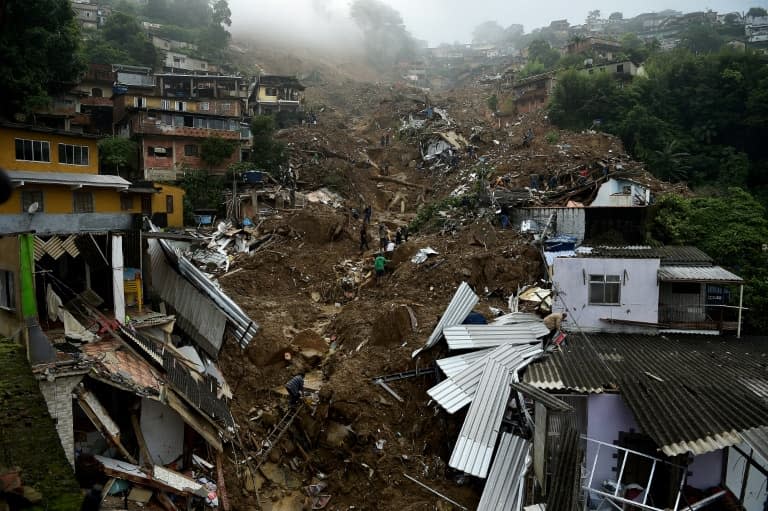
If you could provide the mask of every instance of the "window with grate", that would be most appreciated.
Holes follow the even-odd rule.
[[[13,272],[5,270],[0,270],[0,308],[8,310],[14,310],[16,306],[15,301],[14,280],[14,276]]]
[[[620,305],[621,277],[618,275],[589,275],[589,305]]]
[[[22,212],[28,212],[31,205],[37,202],[38,204],[37,212],[44,212],[43,191],[27,190],[21,192],[22,208]]]
[[[94,211],[94,207],[93,194],[90,192],[79,191],[75,191],[73,194],[73,213],[91,213]]]

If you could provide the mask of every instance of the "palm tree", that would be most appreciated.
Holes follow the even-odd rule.
[[[654,167],[660,177],[668,179],[671,181],[685,181],[689,176],[690,165],[687,160],[691,155],[690,153],[677,151],[679,144],[679,140],[672,140],[661,150],[655,150],[656,159]]]

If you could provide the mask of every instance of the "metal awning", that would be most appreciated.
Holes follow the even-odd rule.
[[[744,283],[743,279],[719,266],[661,266],[658,271],[658,279],[662,282],[690,282],[713,283]]]
[[[7,173],[11,181],[14,186],[24,186],[28,184],[48,184],[79,187],[127,189],[131,183],[120,176],[109,175],[78,173],[50,172],[16,171],[8,171]]]

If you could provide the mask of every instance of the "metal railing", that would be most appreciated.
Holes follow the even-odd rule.
[[[703,305],[699,304],[687,305],[663,305],[659,306],[659,323],[674,328],[686,328],[708,330],[735,330],[738,322],[737,313],[739,308],[723,305]]]

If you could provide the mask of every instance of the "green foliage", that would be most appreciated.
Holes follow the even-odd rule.
[[[49,96],[67,90],[85,68],[78,54],[80,35],[69,0],[2,0],[0,6],[0,115],[10,117],[19,112],[29,112],[35,108],[29,102],[44,103]]]
[[[462,203],[462,197],[447,197],[442,200],[423,205],[418,211],[416,216],[409,225],[409,231],[412,232],[424,231],[433,226],[436,222],[436,217],[439,212],[443,210],[459,207]]]
[[[718,51],[725,42],[713,24],[709,23],[690,24],[681,35],[680,47],[688,50],[695,54],[712,53]]]
[[[211,175],[202,170],[187,170],[178,185],[185,191],[184,204],[185,224],[194,224],[193,215],[195,209],[212,209],[216,210],[218,214],[224,213],[222,198],[223,192],[227,184],[224,177],[219,175]]]
[[[258,167],[266,170],[275,175],[278,171],[281,165],[287,163],[288,159],[287,147],[283,143],[274,140],[275,124],[274,118],[270,116],[256,116],[252,119],[251,128],[253,140],[252,147],[252,160]]]
[[[494,94],[487,98],[486,103],[488,107],[491,112],[495,112],[498,110],[499,102],[498,98],[496,94]]]
[[[100,161],[104,170],[108,172],[113,172],[117,175],[130,175],[130,171],[138,169],[138,157],[139,147],[137,143],[127,138],[111,137],[99,141],[98,145],[99,149]]]
[[[652,234],[657,240],[670,244],[689,244],[697,246],[714,258],[717,263],[733,270],[746,280],[745,293],[745,305],[751,309],[747,317],[749,326],[763,330],[768,326],[768,258],[761,248],[768,238],[768,223],[763,206],[747,192],[739,188],[729,188],[724,195],[715,197],[684,198],[673,195],[663,197],[658,203],[652,226]]]
[[[369,62],[380,69],[388,69],[397,62],[412,58],[415,53],[415,45],[412,37],[405,27],[400,13],[380,0],[354,0],[350,8],[350,15],[363,33],[365,50]]]
[[[93,35],[85,42],[84,55],[86,60],[91,63],[108,64],[119,63],[149,66],[154,66],[157,58],[156,50],[142,29],[136,17],[127,13],[117,11],[108,17],[103,29]]]
[[[518,78],[525,78],[543,73],[547,70],[544,64],[537,60],[529,60],[526,64],[520,71],[518,74]]]
[[[545,139],[548,144],[552,145],[556,144],[559,140],[560,136],[558,132],[553,130],[549,132],[545,135]]]
[[[550,43],[542,39],[536,39],[528,46],[529,60],[540,62],[547,70],[552,69],[556,66],[560,58],[560,53],[555,49],[551,47]]]
[[[235,143],[218,136],[212,136],[207,138],[201,143],[200,156],[201,160],[207,165],[209,169],[219,166],[231,157],[236,148]]]
[[[573,71],[562,73],[550,104],[551,119],[561,127],[580,129],[591,126],[595,118],[601,119],[601,129],[620,136],[626,148],[633,156],[648,163],[649,170],[659,177],[673,181],[686,181],[693,187],[712,185],[720,187],[737,186],[758,190],[768,185],[768,128],[768,68],[756,53],[725,51],[719,53],[696,55],[686,49],[671,52],[653,53],[645,63],[646,78],[638,77],[622,89],[605,76],[589,76]]]

